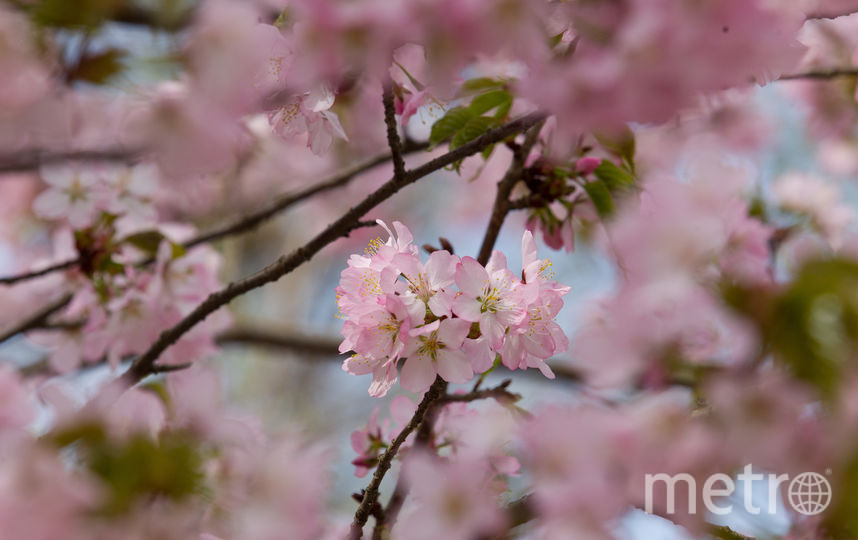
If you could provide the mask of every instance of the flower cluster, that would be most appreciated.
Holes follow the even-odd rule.
[[[364,255],[352,255],[337,287],[338,306],[345,319],[340,352],[354,352],[343,364],[344,371],[357,375],[373,373],[370,395],[383,397],[397,380],[399,364],[402,360],[402,387],[417,393],[427,390],[437,375],[448,382],[461,383],[491,368],[498,357],[509,370],[537,367],[548,377],[554,376],[544,360],[568,347],[568,340],[554,319],[563,305],[562,298],[570,289],[555,282],[550,272],[551,262],[537,258],[535,243],[530,232],[525,232],[522,242],[523,267],[520,279],[509,269],[504,255],[496,250],[485,266],[470,257],[458,257],[444,250],[432,252],[426,262],[421,261],[410,231],[402,223],[394,222],[395,234],[379,221],[391,235],[386,242],[374,241]]]

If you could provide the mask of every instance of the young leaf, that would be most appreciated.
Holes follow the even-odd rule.
[[[603,219],[611,216],[615,212],[615,207],[612,195],[605,183],[600,180],[596,180],[587,183],[583,186],[599,215]]]
[[[124,241],[133,245],[148,254],[153,256],[157,254],[158,248],[161,242],[164,238],[163,234],[155,230],[150,230],[133,234],[125,238]]]
[[[508,112],[513,99],[511,94],[505,90],[494,90],[475,97],[469,106],[469,110],[475,115],[479,116],[493,109],[497,108],[502,111]]]
[[[480,136],[484,133],[495,123],[492,118],[479,116],[470,119],[455,135],[451,143],[451,148],[457,147]]]
[[[433,147],[445,140],[452,137],[464,127],[470,119],[474,116],[468,108],[459,106],[451,109],[440,119],[433,124],[430,135],[430,146]]]
[[[635,186],[635,178],[627,171],[619,167],[607,160],[603,160],[602,162],[593,172],[596,177],[603,182],[612,193],[619,192],[624,192],[630,190]]]
[[[111,78],[122,71],[123,67],[122,59],[127,55],[124,51],[116,49],[109,49],[103,52],[85,56],[80,61],[69,74],[70,80],[81,80],[96,84],[103,84]]]

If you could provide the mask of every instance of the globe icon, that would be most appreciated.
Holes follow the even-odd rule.
[[[832,490],[830,483],[823,475],[813,472],[804,472],[793,478],[788,487],[788,495],[789,501],[794,510],[803,515],[810,516],[819,514],[825,510],[831,502]]]

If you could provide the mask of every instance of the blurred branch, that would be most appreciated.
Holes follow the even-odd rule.
[[[804,79],[815,80],[828,80],[841,77],[858,76],[858,68],[854,67],[845,67],[843,68],[838,68],[803,72],[783,75],[776,80],[780,81],[791,80],[800,80]]]
[[[754,537],[743,535],[734,531],[730,527],[713,525],[709,528],[711,533],[714,538],[722,540],[755,540]]]
[[[219,334],[216,338],[216,342],[220,345],[255,345],[287,350],[317,357],[328,357],[333,360],[339,360],[339,341],[333,338],[320,336],[312,336],[273,330],[264,330],[248,327],[238,327]],[[19,373],[25,378],[39,375],[48,376],[61,375],[51,367],[47,357],[18,368]],[[80,328],[80,323],[70,323],[57,325],[45,324],[46,329],[63,330],[67,327],[73,329]],[[88,369],[106,364],[108,359],[103,358],[96,361],[84,363],[80,368]],[[167,366],[160,366],[159,372],[186,368],[190,366],[183,364],[179,367]]]
[[[132,2],[125,1],[121,3],[117,10],[110,15],[109,20],[118,23],[151,27],[151,28],[173,32],[181,30],[190,25],[193,21],[196,5],[172,13],[161,10],[147,9],[139,6]]]
[[[333,338],[320,336],[316,337],[297,334],[292,334],[275,331],[269,331],[248,327],[232,329],[221,334],[217,337],[218,344],[225,345],[231,344],[256,345],[275,348],[279,348],[321,356],[328,356],[339,359],[339,340]]]
[[[199,235],[182,244],[185,248],[189,248],[236,234],[240,234],[251,231],[284,210],[317,194],[330,190],[345,186],[358,175],[371,169],[385,162],[392,157],[390,152],[383,152],[333,174],[328,179],[293,193],[285,194],[276,199],[273,203],[230,224]],[[4,277],[0,277],[0,284],[12,284],[32,279],[73,267],[80,262],[79,257],[57,263],[42,269]],[[405,152],[415,152],[427,148],[427,143],[417,143],[406,148]],[[146,263],[153,262],[149,259]]]
[[[209,315],[243,294],[279,279],[309,260],[322,249],[339,238],[346,236],[356,227],[360,225],[360,219],[368,212],[403,188],[435,171],[480,151],[488,146],[528,129],[544,120],[545,113],[532,113],[490,130],[479,137],[447,153],[405,173],[404,177],[391,179],[344,214],[303,246],[281,257],[262,270],[247,278],[230,283],[222,289],[213,293],[173,327],[165,330],[146,352],[137,358],[116,383],[122,388],[130,387],[151,373],[160,354]]]
[[[50,316],[64,307],[72,300],[72,294],[65,294],[44,306],[21,321],[4,331],[0,335],[0,344],[14,336],[22,332],[36,328],[44,324]]]
[[[506,379],[498,385],[494,387],[486,389],[472,391],[467,393],[457,394],[447,394],[441,397],[435,402],[434,407],[441,406],[451,403],[469,403],[475,401],[486,399],[494,399],[503,404],[514,402],[521,399],[521,395],[510,392],[508,388],[513,381],[510,379]]]
[[[52,273],[70,268],[78,264],[80,259],[76,258],[71,260],[67,260],[62,262],[53,264],[38,270],[33,270],[20,274],[4,277],[0,277],[0,284],[9,285],[19,282],[28,280],[47,275]]]
[[[820,12],[810,13],[806,15],[806,20],[833,19],[852,15],[858,12],[854,9],[851,10],[838,12]]]
[[[115,148],[104,150],[50,151],[39,149],[24,150],[0,155],[0,173],[28,172],[36,170],[42,166],[73,161],[88,162],[118,162],[125,163],[134,162],[139,156],[139,152],[123,148]]]
[[[187,248],[220,239],[232,235],[251,231],[267,220],[293,205],[308,199],[317,194],[348,185],[355,177],[391,159],[392,153],[388,151],[380,153],[339,171],[323,181],[296,192],[283,195],[278,198],[270,205],[264,208],[239,219],[231,224],[200,235],[183,244]],[[428,143],[418,143],[404,150],[409,153],[423,150],[428,147]]]

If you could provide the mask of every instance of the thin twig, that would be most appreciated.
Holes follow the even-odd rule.
[[[339,361],[338,340],[330,337],[302,335],[286,331],[264,330],[248,327],[240,327],[220,333],[215,339],[216,343],[222,346],[231,345],[244,345],[268,347],[301,353],[298,357],[316,360],[321,359],[327,359]],[[54,376],[63,374],[53,369],[47,356],[32,363],[17,367],[19,373],[25,378],[37,376]],[[109,362],[105,356],[94,361],[83,363],[77,370],[87,370],[105,365]],[[63,326],[53,325],[43,325],[39,328],[64,330]],[[75,328],[79,328],[81,324],[75,324]],[[122,360],[131,360],[132,356]]]
[[[362,530],[370,515],[370,511],[377,502],[379,494],[379,487],[386,473],[389,469],[398,450],[410,433],[415,430],[422,421],[430,405],[441,396],[442,389],[446,386],[446,382],[438,376],[435,381],[426,392],[411,419],[393,441],[381,457],[379,461],[372,479],[365,491],[363,498],[355,514],[350,531],[350,539],[355,540],[362,538]]]
[[[483,265],[487,263],[503,222],[508,212],[509,195],[513,185],[520,178],[527,155],[535,144],[545,118],[540,118],[528,129],[525,143],[516,149],[512,164],[503,179],[499,182],[492,215],[484,237],[478,260]],[[382,519],[377,521],[373,531],[373,540],[383,538],[384,531],[392,529],[407,495],[407,487],[401,475],[382,515]],[[420,425],[415,441],[415,446],[430,446],[432,438],[435,420],[440,409],[433,404]],[[447,401],[459,401],[446,393],[446,382],[438,399]],[[359,528],[356,537],[353,523],[352,539],[361,539],[361,532]],[[470,393],[474,396],[478,395],[479,391]]]
[[[139,151],[121,148],[102,150],[50,151],[39,149],[24,150],[0,156],[0,173],[29,172],[36,170],[41,166],[74,161],[79,162],[110,162],[133,163],[139,158]]]
[[[24,281],[30,280],[56,272],[68,269],[78,264],[80,260],[78,257],[74,259],[56,263],[38,270],[33,270],[20,274],[4,277],[0,277],[0,284],[9,285]]]
[[[391,159],[391,152],[383,152],[361,162],[341,170],[324,180],[318,183],[293,193],[282,195],[271,204],[266,207],[237,220],[230,224],[199,235],[183,243],[183,247],[189,249],[201,244],[218,240],[231,235],[240,234],[251,231],[267,220],[288,208],[319,193],[345,186],[358,175]],[[0,284],[12,284],[32,279],[73,267],[80,262],[80,257],[51,265],[42,269],[5,277],[0,277]],[[412,153],[427,148],[427,143],[417,143],[403,150]],[[140,264],[151,264],[154,260],[149,258]]]
[[[828,80],[843,77],[858,76],[858,68],[854,67],[842,67],[844,68],[822,69],[783,75],[776,79],[780,81],[797,80]]]
[[[511,403],[519,400],[521,396],[511,392],[507,389],[513,381],[508,378],[496,386],[491,388],[458,394],[448,394],[440,397],[435,403],[434,407],[442,406],[451,403],[469,403],[475,401],[486,399],[494,399],[503,404]]]
[[[533,113],[488,131],[479,137],[415,169],[406,172],[404,178],[393,178],[348,211],[303,246],[286,255],[282,256],[264,269],[245,279],[233,282],[222,289],[213,293],[174,326],[164,331],[145,353],[137,358],[117,382],[122,388],[131,386],[149,374],[161,354],[190,330],[209,315],[243,294],[279,279],[309,260],[324,247],[349,233],[366,213],[404,187],[458,160],[478,152],[490,145],[503,140],[510,136],[528,129],[545,118],[544,113]]]
[[[373,156],[335,173],[327,179],[299,191],[281,196],[273,203],[267,207],[246,216],[229,225],[202,234],[184,243],[184,247],[189,248],[226,237],[232,235],[251,231],[270,218],[295,204],[303,201],[319,193],[346,186],[357,176],[391,159],[392,154],[388,151]],[[420,143],[406,149],[407,153],[422,150],[429,146],[425,143]]]
[[[510,209],[510,202],[509,197],[513,187],[521,178],[525,162],[530,151],[537,142],[539,132],[543,122],[540,121],[530,129],[524,143],[515,149],[512,162],[504,177],[498,183],[497,191],[489,223],[477,259],[480,264],[485,265],[489,259],[504,221]]]
[[[395,178],[402,178],[405,174],[405,167],[402,155],[401,144],[398,131],[398,127],[395,115],[394,98],[391,84],[389,81],[384,85],[383,94],[384,117],[387,130],[387,139],[391,154]]]
[[[22,332],[38,327],[46,322],[50,316],[64,307],[72,300],[72,294],[64,294],[64,295],[42,307],[37,311],[0,334],[0,344],[14,336]]]
[[[806,20],[833,19],[852,15],[857,13],[853,8],[852,10],[839,12],[822,12],[810,13],[806,15]]]
[[[285,349],[317,356],[329,356],[335,359],[339,354],[338,347],[340,342],[330,337],[322,337],[310,336],[266,330],[249,327],[232,329],[221,334],[217,337],[217,344],[231,344],[256,345]]]

